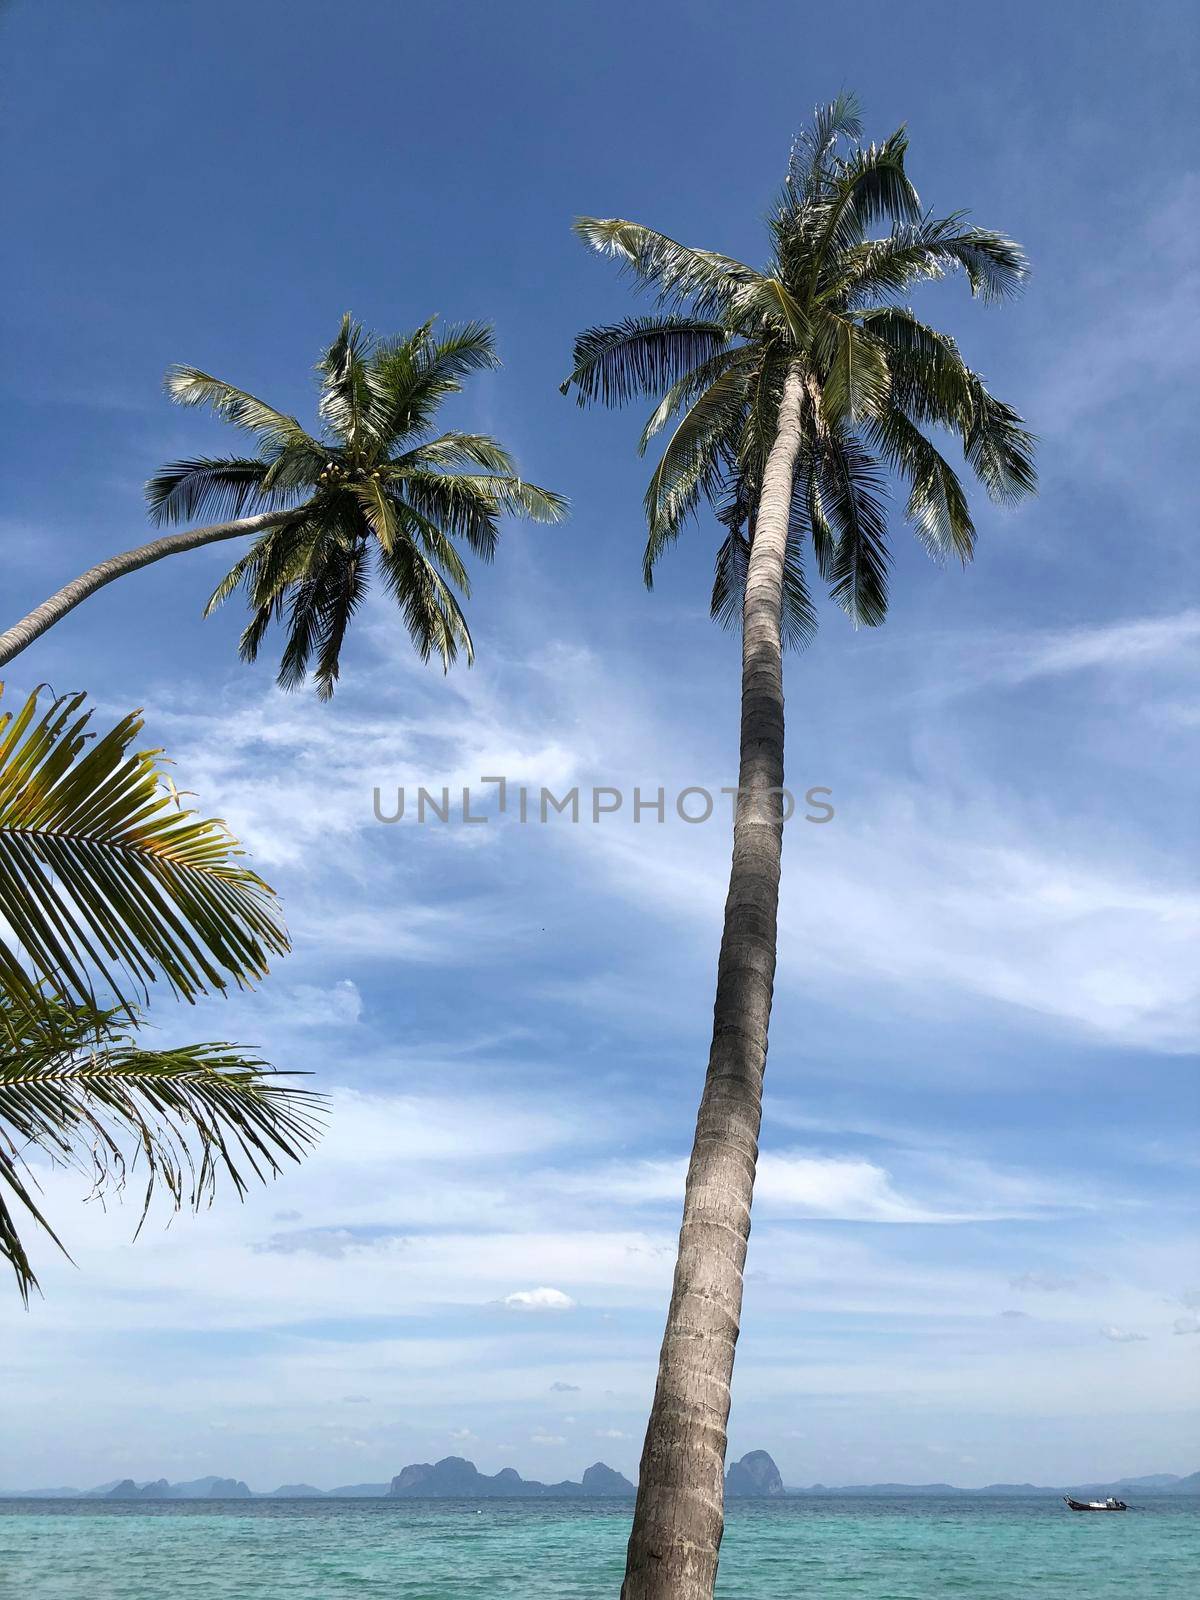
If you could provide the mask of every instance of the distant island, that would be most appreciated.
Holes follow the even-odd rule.
[[[285,1499],[381,1499],[630,1498],[637,1491],[634,1483],[601,1461],[589,1466],[578,1479],[548,1484],[523,1478],[510,1466],[493,1475],[481,1474],[473,1462],[453,1455],[434,1463],[411,1463],[388,1482],[353,1484],[324,1490],[305,1483],[289,1483],[267,1492],[253,1492],[243,1480],[213,1475],[186,1482],[115,1480],[89,1490],[61,1487],[45,1489],[0,1490],[0,1499],[77,1499],[129,1501]],[[1083,1497],[1138,1495],[1200,1495],[1200,1470],[1189,1475],[1157,1474],[1108,1481],[1045,1486],[1028,1483],[998,1483],[968,1490],[944,1483],[913,1484],[897,1482],[832,1486],[818,1483],[805,1487],[785,1486],[776,1463],[765,1450],[754,1450],[729,1466],[726,1478],[726,1497],[735,1499],[785,1496],[1056,1496],[1068,1493]]]
[[[635,1485],[618,1472],[600,1461],[584,1470],[580,1482],[567,1480],[551,1484],[523,1479],[513,1468],[506,1468],[491,1476],[480,1473],[474,1463],[459,1457],[447,1457],[434,1464],[422,1463],[409,1465],[393,1478],[387,1492],[389,1498],[562,1498],[631,1496],[636,1492]]]

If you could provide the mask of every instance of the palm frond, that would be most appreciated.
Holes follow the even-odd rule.
[[[369,580],[369,555],[362,542],[356,542],[343,561],[323,563],[317,587],[316,604],[317,614],[316,659],[312,669],[317,698],[326,701],[331,699],[340,676],[340,655],[350,623],[366,596]],[[282,687],[289,688],[295,686],[286,676],[286,662],[282,662],[278,679]]]
[[[710,602],[710,614],[723,629],[732,629],[741,624],[749,553],[749,538],[739,526],[730,530],[718,550],[714,566],[714,579]]]
[[[350,610],[363,598],[358,588],[365,570],[361,562],[363,542],[359,534],[359,520],[351,506],[340,507],[322,522],[316,537],[286,568],[273,574],[268,567],[252,597],[261,611],[269,607],[271,620],[285,621],[286,637],[276,681],[282,689],[290,691],[301,686],[307,675],[312,654],[320,649],[336,624],[338,609],[357,595]],[[262,639],[254,623],[250,626],[255,629],[254,640],[244,639],[243,648],[257,648]],[[327,693],[318,682],[318,697],[328,698],[333,689],[328,679]],[[342,631],[349,620],[344,617]]]
[[[981,377],[972,373],[972,413],[964,434],[964,454],[991,498],[1000,503],[1011,503],[1037,490],[1037,475],[1034,457],[1037,439],[1024,425],[1024,420],[1016,410],[990,394]]]
[[[849,318],[826,312],[814,351],[815,358],[820,364],[822,410],[827,424],[832,427],[856,423],[865,418],[878,415],[887,404],[891,386],[891,375],[885,351],[869,333]]]
[[[853,434],[830,433],[823,441],[817,463],[821,522],[834,532],[835,543],[828,569],[831,596],[856,625],[877,626],[883,622],[887,613],[890,558],[887,545],[886,483],[878,464]]]
[[[388,477],[397,493],[427,519],[447,529],[453,536],[464,538],[476,554],[489,561],[493,558],[499,534],[498,518],[505,514],[521,515],[542,523],[560,522],[567,512],[567,503],[561,496],[513,476],[502,474],[437,473],[409,468]]]
[[[471,590],[470,575],[458,552],[451,535],[436,523],[423,515],[407,502],[397,501],[396,506],[397,516],[406,534],[440,570],[447,580],[466,598],[470,598]]]
[[[648,536],[643,561],[643,576],[647,586],[652,588],[654,567],[666,546],[675,540],[702,497],[712,498],[720,491],[726,460],[735,459],[739,433],[746,402],[747,382],[745,372],[733,367],[722,373],[692,404],[680,420],[652,476],[645,496]]]
[[[965,493],[955,473],[929,439],[896,407],[868,423],[865,436],[911,487],[906,513],[930,555],[940,561],[953,552],[964,563],[974,556],[975,530]]]
[[[11,1263],[24,1300],[38,1284],[13,1208],[19,1208],[62,1249],[62,1243],[41,1212],[26,1156],[35,1149],[55,1164],[74,1166],[89,1176],[95,1192],[122,1187],[140,1160],[145,1176],[142,1222],[155,1192],[164,1192],[176,1210],[186,1205],[197,1209],[209,1202],[222,1176],[243,1196],[251,1180],[276,1176],[286,1161],[299,1161],[321,1132],[323,1097],[300,1088],[259,1058],[227,1044],[208,1042],[156,1051],[138,1042],[139,1020],[126,1013],[85,1004],[68,1004],[44,991],[29,999],[0,994],[0,1254]]]
[[[494,495],[480,489],[477,475],[418,471],[409,469],[395,475],[389,484],[389,491],[419,518],[444,531],[451,537],[463,539],[475,554],[488,563],[494,559],[500,535],[499,518],[501,509]]]
[[[760,336],[765,332],[772,332],[779,338],[798,349],[805,348],[810,330],[810,318],[802,302],[777,275],[762,275],[756,280],[741,287],[731,299],[728,313],[731,324],[745,337]]]
[[[278,451],[291,446],[300,446],[315,452],[320,452],[320,444],[309,436],[294,417],[279,412],[251,394],[190,366],[174,365],[168,369],[164,382],[165,391],[174,402],[187,406],[207,405],[220,417],[255,434],[267,448]]]
[[[857,140],[861,138],[862,127],[858,97],[852,93],[843,92],[830,104],[815,108],[810,124],[799,131],[795,137],[789,159],[788,182],[800,200],[815,200],[821,197],[831,158],[841,140]]]
[[[394,504],[380,475],[372,474],[367,480],[353,483],[350,491],[359,504],[367,527],[385,549],[391,548],[397,535],[397,528]]]
[[[510,474],[514,473],[514,462],[508,451],[489,435],[449,432],[423,442],[410,451],[391,458],[388,465],[392,472],[402,471],[410,466],[431,469],[460,469],[467,465],[475,465],[492,472]]]
[[[668,388],[644,426],[637,447],[639,456],[644,455],[651,441],[683,408],[706,390],[724,373],[736,369],[749,379],[754,369],[762,360],[758,352],[752,345],[739,345],[723,351],[693,368]]]
[[[824,236],[826,244],[833,243],[840,247],[857,242],[872,223],[886,219],[903,224],[916,222],[922,214],[919,197],[905,170],[908,141],[905,129],[900,128],[881,144],[857,148],[838,162],[834,192],[829,203],[829,215]]]
[[[251,511],[260,512],[286,508],[297,500],[296,486],[272,487],[268,481],[271,463],[261,458],[228,457],[187,459],[164,466],[144,487],[151,521],[159,525],[197,519],[220,521],[241,517]]]
[[[461,648],[470,664],[474,655],[473,642],[464,616],[453,592],[434,566],[411,540],[402,540],[391,552],[379,552],[379,564],[390,592],[398,605],[413,642],[422,660],[427,660],[435,653],[440,656],[445,670],[455,660]]]
[[[316,364],[320,379],[319,414],[347,450],[357,457],[362,451],[368,436],[375,436],[383,424],[383,417],[373,416],[375,397],[367,364],[373,342],[365,330],[346,313],[337,336]]]
[[[272,890],[239,860],[240,850],[222,822],[177,809],[163,785],[156,751],[132,749],[143,722],[132,713],[98,738],[88,729],[93,714],[81,692],[54,698],[44,709],[35,690],[18,713],[0,715],[0,929],[6,923],[14,942],[0,932],[0,986],[26,998],[46,981],[70,1000],[90,1002],[96,976],[122,1003],[160,977],[185,1000],[234,982],[243,987],[266,972],[268,957],[289,947]]]
[[[321,537],[323,524],[329,515],[327,503],[305,519],[270,530],[254,542],[249,551],[239,559],[215,588],[207,601],[203,615],[209,616],[240,587],[244,588],[252,605],[261,606],[301,575],[310,564],[313,551]]]
[[[833,263],[822,292],[849,305],[862,305],[871,297],[900,295],[917,281],[939,279],[955,269],[964,271],[973,294],[985,300],[997,300],[1018,294],[1029,272],[1028,260],[1018,244],[998,232],[964,224],[964,212],[944,218],[923,217],[916,223],[894,226],[887,237],[848,246]]]
[[[966,458],[991,497],[1003,504],[1036,492],[1035,437],[1025,426],[1023,418],[1011,407],[991,395],[983,378],[966,366],[954,340],[921,322],[907,309],[889,306],[862,314],[862,323],[886,349],[892,378],[892,400],[911,420],[936,423],[952,429],[962,440]]]
[[[461,391],[465,379],[471,374],[500,366],[491,326],[478,321],[448,326],[440,336],[433,336],[431,321],[406,339],[379,343],[371,356],[371,380],[388,419],[382,431],[388,441],[395,442],[428,432],[440,404],[451,395]]]
[[[564,496],[516,476],[499,473],[472,476],[471,480],[477,492],[492,499],[498,510],[508,514],[522,516],[537,523],[556,524],[564,520],[569,511],[569,503]],[[459,481],[463,481],[467,475],[457,474]]]
[[[572,226],[577,236],[599,253],[611,256],[640,284],[654,288],[660,304],[681,307],[689,305],[700,318],[717,315],[734,301],[739,291],[761,280],[764,275],[743,263],[714,252],[693,249],[647,227],[626,220],[579,217]]]
[[[973,294],[986,301],[1002,300],[1020,293],[1029,272],[1028,259],[1021,247],[1013,240],[997,232],[973,226],[957,238],[942,242],[938,249],[939,254],[956,262],[965,272]]]
[[[572,372],[559,388],[565,395],[574,383],[579,406],[596,403],[611,407],[623,405],[636,396],[659,393],[684,381],[698,367],[709,362],[728,346],[729,333],[722,324],[709,318],[672,314],[629,318],[617,324],[588,329],[575,340]]]

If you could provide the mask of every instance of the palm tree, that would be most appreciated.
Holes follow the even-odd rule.
[[[146,485],[151,518],[163,525],[212,514],[224,520],[152,541],[92,567],[0,636],[0,666],[10,660],[97,589],[127,573],[176,553],[219,541],[254,536],[255,541],[210,597],[208,612],[242,586],[252,613],[241,641],[241,656],[252,661],[273,621],[287,625],[278,682],[289,689],[300,685],[312,664],[318,695],[327,699],[334,691],[345,632],[369,587],[373,567],[394,599],[422,660],[436,654],[446,667],[461,651],[471,660],[472,640],[457,596],[471,593],[459,542],[485,562],[493,558],[505,513],[553,523],[566,513],[563,497],[520,479],[508,452],[488,435],[433,431],[438,410],[471,373],[498,366],[492,333],[483,323],[466,323],[435,335],[433,319],[405,337],[377,342],[347,315],[337,337],[318,363],[320,432],[311,435],[295,420],[248,393],[190,366],[168,371],[166,392],[181,405],[205,405],[255,438],[255,455],[189,459],[166,466]]]
[[[783,646],[805,641],[817,622],[806,570],[809,548],[817,573],[855,624],[879,625],[887,610],[889,476],[906,484],[908,519],[932,555],[971,558],[975,533],[963,487],[928,433],[932,427],[958,435],[968,463],[994,500],[1011,501],[1035,488],[1031,438],[1012,409],[994,398],[949,337],[923,322],[901,302],[911,286],[962,268],[975,295],[994,300],[1016,291],[1027,269],[1020,247],[998,233],[924,212],[905,171],[906,134],[863,148],[856,104],[847,96],[819,112],[793,147],[787,178],[770,219],[772,258],[762,271],[622,219],[579,219],[576,233],[657,297],[656,312],[582,333],[564,391],[575,388],[579,402],[618,405],[645,393],[659,400],[642,434],[641,450],[668,424],[675,425],[646,492],[645,579],[703,501],[713,506],[727,533],[717,552],[712,613],[742,623],[740,762],[731,873],[718,966],[712,1044],[688,1173],[673,1290],[643,1454],[623,1600],[699,1600],[712,1594],[723,1526],[723,1462],[761,1116],[761,1096],[774,977],[784,774]],[[870,231],[881,219],[891,224],[879,238]]]
[[[182,1000],[253,983],[289,945],[273,891],[239,859],[241,852],[223,824],[183,810],[153,751],[132,750],[142,720],[133,713],[97,739],[82,694],[65,695],[43,707],[37,690],[19,712],[0,714],[0,1253],[13,1267],[23,1299],[38,1285],[13,1206],[62,1246],[35,1199],[36,1182],[25,1161],[30,1150],[88,1173],[97,1187],[125,1184],[127,1145],[145,1165],[144,1215],[154,1190],[164,1189],[175,1207],[208,1203],[220,1172],[243,1194],[251,1177],[266,1178],[302,1155],[319,1131],[320,1097],[293,1086],[258,1057],[221,1042],[152,1050],[138,1042],[149,982],[162,978]]]

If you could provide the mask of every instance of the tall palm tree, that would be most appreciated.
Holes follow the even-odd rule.
[[[575,231],[656,297],[657,311],[580,335],[569,380],[580,402],[619,405],[643,393],[658,398],[639,448],[674,424],[646,494],[645,581],[651,585],[657,560],[704,501],[713,506],[727,533],[718,551],[711,609],[721,621],[742,620],[740,763],[731,873],[718,966],[712,1044],[687,1178],[677,1264],[641,1468],[623,1600],[699,1600],[712,1594],[723,1526],[723,1471],[732,1369],[739,1324],[774,976],[784,773],[783,646],[807,639],[817,622],[806,571],[808,555],[834,599],[857,624],[880,625],[887,610],[889,478],[907,486],[907,518],[932,554],[971,558],[975,534],[963,486],[929,435],[930,427],[958,435],[968,464],[994,500],[1009,501],[1035,488],[1031,438],[1013,409],[994,398],[952,341],[901,303],[910,287],[960,268],[983,300],[1015,292],[1027,269],[1020,247],[998,233],[925,213],[905,172],[906,134],[864,148],[855,102],[845,96],[819,112],[793,147],[787,178],[770,219],[771,260],[760,270],[625,220],[582,218]]]
[[[281,686],[297,687],[312,665],[318,694],[326,699],[334,692],[346,628],[368,590],[373,568],[393,598],[422,660],[437,654],[447,667],[461,649],[470,661],[474,647],[457,595],[469,596],[471,583],[458,544],[486,562],[493,559],[504,514],[553,523],[566,513],[563,497],[520,479],[508,451],[486,434],[434,431],[438,410],[470,374],[499,365],[490,327],[472,322],[435,333],[433,319],[404,337],[377,341],[346,315],[337,337],[318,362],[320,429],[316,435],[254,396],[190,366],[168,371],[166,392],[181,405],[205,405],[254,437],[256,455],[188,459],[167,466],[146,485],[150,514],[161,525],[213,514],[223,521],[157,539],[98,564],[67,585],[0,636],[0,666],[9,661],[99,587],[166,556],[214,542],[254,536],[255,542],[213,593],[208,612],[242,586],[252,609],[240,654],[253,661],[272,622],[284,622],[287,636],[279,672]]]
[[[157,762],[158,752],[131,748],[143,723],[133,713],[97,739],[82,694],[65,695],[44,706],[37,690],[17,713],[0,713],[0,1255],[12,1265],[23,1299],[38,1284],[17,1220],[21,1214],[62,1246],[39,1206],[29,1152],[82,1169],[97,1187],[125,1184],[127,1148],[143,1163],[146,1185],[143,1219],[153,1191],[162,1188],[176,1208],[207,1203],[222,1172],[241,1195],[252,1177],[269,1178],[289,1159],[299,1160],[319,1131],[320,1097],[295,1087],[258,1057],[221,1042],[149,1050],[138,1038],[149,983],[161,978],[182,999],[253,983],[289,945],[274,894],[241,860],[236,842],[222,823],[183,810]]]

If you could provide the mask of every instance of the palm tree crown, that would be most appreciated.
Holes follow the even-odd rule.
[[[969,465],[993,499],[1007,501],[1034,490],[1033,441],[1015,410],[992,396],[982,377],[965,364],[954,339],[920,321],[902,299],[913,285],[962,269],[973,293],[986,300],[1015,293],[1028,269],[1020,247],[999,233],[966,224],[961,212],[939,219],[924,211],[905,170],[906,136],[901,128],[879,146],[862,147],[856,102],[847,95],[820,111],[794,144],[785,182],[769,219],[773,257],[762,272],[712,251],[691,249],[649,228],[619,219],[580,218],[575,231],[593,248],[612,257],[658,300],[658,313],[588,330],[578,338],[565,393],[574,385],[579,403],[620,405],[643,393],[660,400],[641,436],[640,451],[669,423],[675,426],[644,497],[648,526],[643,575],[649,587],[658,558],[703,500],[712,504],[728,532],[717,556],[711,612],[726,625],[738,620],[758,499],[786,373],[798,363],[805,380],[803,446],[795,476],[783,594],[784,642],[805,641],[817,623],[804,566],[805,542],[833,597],[857,624],[876,625],[886,616],[888,563],[886,502],[889,470],[907,484],[907,517],[934,558],[972,556],[975,530],[961,483],[928,434],[932,426],[958,435]],[[882,238],[868,235],[880,218],[891,224]]]
[[[460,541],[482,560],[492,560],[504,513],[557,522],[567,509],[561,496],[520,479],[506,450],[488,435],[433,431],[437,410],[470,373],[499,365],[490,328],[472,322],[435,334],[432,320],[405,337],[377,341],[346,315],[337,338],[318,362],[320,433],[316,435],[252,395],[192,367],[172,367],[166,378],[167,393],[183,405],[204,405],[256,437],[259,452],[253,456],[191,459],[170,464],[146,485],[151,515],[160,524],[209,515],[228,517],[282,510],[296,513],[263,534],[224,578],[208,602],[208,612],[242,586],[253,614],[239,645],[244,659],[253,660],[272,622],[284,621],[288,635],[277,679],[284,688],[298,687],[312,666],[319,696],[329,698],[339,675],[339,657],[347,626],[367,592],[373,562],[396,603],[422,660],[436,653],[447,667],[462,650],[471,661],[474,647],[457,595],[469,596],[470,579],[457,546]]]

